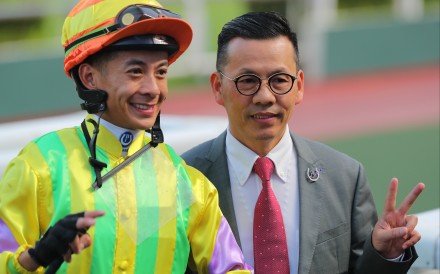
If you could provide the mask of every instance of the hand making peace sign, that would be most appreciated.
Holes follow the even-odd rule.
[[[396,258],[397,257],[404,253],[404,250],[416,244],[421,238],[421,236],[419,232],[415,230],[418,220],[417,216],[407,214],[411,207],[425,187],[424,183],[418,183],[406,197],[396,210],[396,201],[398,185],[398,180],[394,177],[390,183],[385,203],[384,210],[381,217],[376,224],[373,230],[372,239],[372,243],[375,249],[383,256],[388,259]]]

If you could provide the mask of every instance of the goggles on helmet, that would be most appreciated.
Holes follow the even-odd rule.
[[[115,24],[104,28],[92,33],[86,35],[76,40],[64,48],[66,53],[72,48],[76,46],[81,43],[93,38],[113,32],[140,21],[145,20],[159,18],[176,18],[181,19],[181,16],[166,9],[162,8],[144,5],[130,5],[125,8],[119,12],[115,19]]]

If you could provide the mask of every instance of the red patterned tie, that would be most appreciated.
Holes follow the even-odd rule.
[[[272,189],[270,181],[270,177],[274,169],[273,162],[267,157],[257,159],[254,165],[254,172],[261,178],[263,187],[256,204],[254,214],[253,235],[254,253],[255,274],[275,273],[286,274],[290,273],[286,236],[284,226],[281,209]]]

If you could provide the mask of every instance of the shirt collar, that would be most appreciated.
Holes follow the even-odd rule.
[[[259,156],[241,143],[232,135],[228,127],[226,138],[226,151],[228,160],[231,164],[232,171],[237,176],[239,185],[243,185],[247,182],[252,170],[254,163]],[[285,132],[279,143],[265,156],[268,157],[275,163],[275,172],[281,179],[284,183],[287,182],[288,169],[291,168],[292,157],[296,157],[296,153],[285,153],[288,151],[294,151],[293,144],[289,132],[289,128],[286,126]]]
[[[253,165],[255,161],[258,157],[258,155],[238,141],[231,133],[228,127],[226,138],[226,153],[229,161],[231,165],[228,167],[233,170],[229,170],[237,175],[236,176],[240,185],[244,185],[251,173]]]
[[[145,130],[131,130],[122,128],[115,125],[101,118],[100,121],[100,131],[97,138],[97,146],[102,148],[111,154],[116,157],[123,157],[130,156],[138,150],[144,145],[143,138]],[[125,146],[125,150],[122,144],[125,141],[120,137],[129,132],[133,137],[130,143]],[[92,118],[96,121],[98,121],[98,116],[89,114],[86,120],[88,120],[88,118]]]
[[[275,166],[275,170],[276,174],[280,177],[283,182],[286,184],[289,171],[292,167],[292,164],[296,162],[296,152],[293,145],[292,138],[291,138],[289,129],[286,125],[286,130],[281,139],[279,143],[269,152],[267,156],[274,162]]]

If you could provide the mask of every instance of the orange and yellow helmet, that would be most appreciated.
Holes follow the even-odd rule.
[[[134,46],[139,47],[139,43],[143,43],[147,49],[154,47],[175,48],[169,54],[169,64],[173,63],[189,46],[192,39],[192,30],[189,24],[178,15],[164,8],[156,0],[81,0],[70,12],[64,22],[62,33],[62,44],[65,50],[64,71],[70,78],[72,69],[80,64],[88,57],[105,48],[123,41],[124,47],[131,46],[127,38],[142,35],[149,35],[147,39],[138,40]]]

